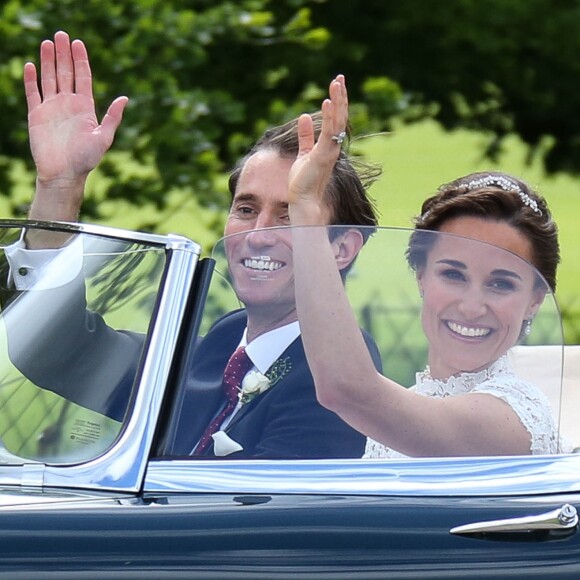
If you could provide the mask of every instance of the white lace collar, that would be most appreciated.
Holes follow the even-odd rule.
[[[422,372],[416,374],[416,391],[422,394],[439,397],[467,393],[471,391],[477,386],[488,380],[493,379],[505,378],[514,374],[513,370],[509,362],[507,354],[501,357],[488,367],[480,371],[474,372],[466,372],[452,376],[447,379],[435,379],[431,377],[429,366]]]

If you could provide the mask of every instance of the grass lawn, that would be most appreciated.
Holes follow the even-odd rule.
[[[387,136],[370,138],[361,147],[370,159],[382,164],[384,172],[381,181],[373,186],[372,191],[381,212],[381,224],[407,227],[414,215],[418,213],[423,199],[435,191],[437,186],[454,178],[471,172],[498,169],[522,178],[546,198],[559,227],[562,250],[562,261],[559,274],[559,285],[563,295],[576,294],[576,281],[580,282],[580,267],[578,237],[578,218],[575,213],[580,207],[580,180],[566,175],[547,176],[537,160],[528,166],[525,160],[526,150],[517,138],[510,138],[506,144],[505,151],[498,164],[482,158],[485,137],[478,133],[463,131],[445,133],[435,123],[427,121],[419,124],[402,127]]]

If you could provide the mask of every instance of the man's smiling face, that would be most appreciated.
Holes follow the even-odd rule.
[[[296,319],[292,259],[291,232],[287,230],[254,231],[263,228],[289,225],[288,206],[288,174],[295,159],[280,157],[275,151],[266,150],[258,152],[249,158],[240,175],[225,229],[225,245],[229,268],[238,297],[247,307],[249,316],[267,317],[273,321],[273,328]]]

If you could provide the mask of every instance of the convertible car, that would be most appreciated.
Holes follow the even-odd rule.
[[[197,243],[181,236],[148,234],[87,225],[3,220],[0,224],[1,271],[0,378],[0,576],[24,578],[407,578],[420,579],[580,578],[580,539],[577,510],[580,505],[579,409],[580,355],[574,346],[564,346],[557,302],[540,275],[524,263],[542,300],[531,329],[507,354],[516,372],[543,391],[560,436],[555,453],[517,456],[390,458],[240,458],[226,450],[214,457],[199,457],[179,449],[180,425],[190,420],[184,402],[189,391],[207,387],[187,379],[201,339],[222,316],[244,306],[232,266],[236,237],[223,239],[206,255]],[[380,228],[366,232],[368,240],[345,277],[346,289],[361,326],[377,345],[384,373],[410,388],[426,364],[427,351],[416,279],[406,260],[411,230]],[[291,263],[285,263],[284,276],[258,254],[244,292],[266,291],[292,301]],[[33,258],[22,250],[22,237],[33,232],[40,239],[57,235],[64,241],[59,250],[42,250]],[[501,255],[499,248],[456,237],[453,245],[467,243],[482,260]],[[79,340],[70,330],[77,316],[91,315],[88,339]],[[270,242],[291,245],[287,227],[269,231]],[[191,433],[204,427],[191,418]],[[329,236],[340,236],[343,229],[332,227]],[[508,291],[499,284],[492,291]]]

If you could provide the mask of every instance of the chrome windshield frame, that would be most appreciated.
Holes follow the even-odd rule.
[[[24,228],[28,227],[73,234],[89,234],[102,237],[147,244],[168,248],[180,248],[201,253],[201,248],[198,244],[186,237],[176,234],[157,234],[130,230],[108,226],[73,222],[53,221],[55,222],[18,219],[0,219],[0,228]]]
[[[24,228],[28,227],[99,236],[158,247],[168,253],[165,269],[164,284],[159,290],[158,309],[149,337],[150,341],[130,415],[119,437],[107,451],[95,459],[78,464],[66,465],[52,465],[33,462],[22,465],[0,465],[0,485],[11,486],[74,488],[127,492],[137,492],[141,487],[159,415],[179,331],[187,304],[192,282],[202,248],[196,243],[183,236],[150,234],[94,225],[59,222],[37,222],[26,220],[0,220],[0,227]]]

